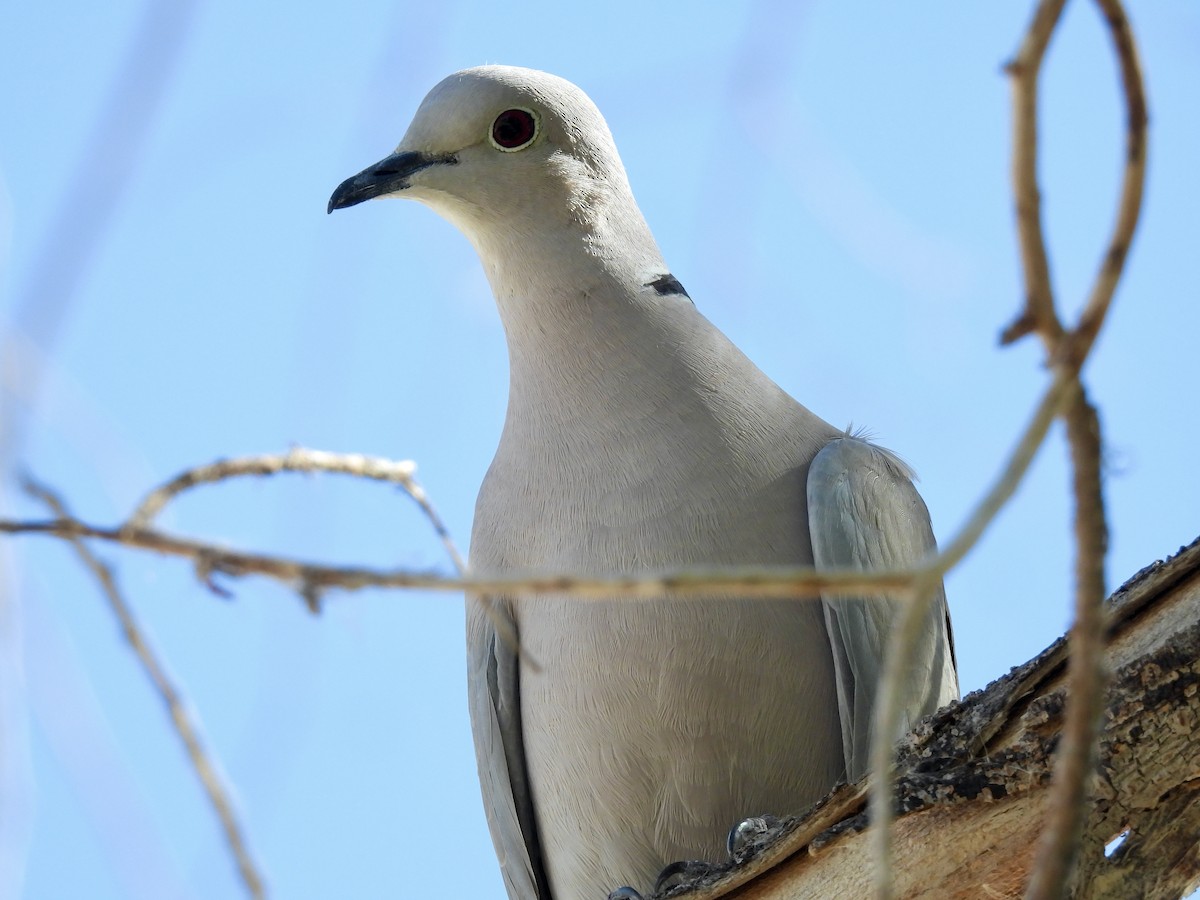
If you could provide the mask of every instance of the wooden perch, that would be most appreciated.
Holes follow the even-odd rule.
[[[1082,853],[1072,896],[1079,898],[1180,898],[1200,885],[1200,542],[1199,538],[1172,558],[1142,569],[1106,603],[1106,665],[1112,676],[1105,697],[1100,749],[1092,779]],[[925,721],[900,743],[897,769],[894,876],[896,897],[1009,898],[1024,894],[1046,810],[1053,754],[1060,737],[1066,701],[1067,642],[1062,638],[1032,660]],[[866,780],[856,785],[842,785],[804,815],[786,820],[767,842],[752,847],[738,860],[655,896],[695,900],[785,900],[870,897],[872,873],[866,830]],[[1124,841],[1106,857],[1105,846],[1124,833]]]

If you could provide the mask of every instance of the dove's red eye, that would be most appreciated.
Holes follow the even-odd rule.
[[[501,151],[508,152],[522,149],[534,141],[539,131],[539,122],[537,117],[530,109],[514,108],[501,112],[493,122],[490,137],[494,146]]]

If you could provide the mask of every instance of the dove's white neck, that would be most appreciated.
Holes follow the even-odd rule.
[[[787,396],[696,310],[689,297],[653,286],[670,273],[622,175],[621,179],[570,177],[570,191],[498,217],[470,205],[438,203],[438,211],[457,225],[475,245],[492,288],[506,332],[510,363],[510,397],[502,443],[515,453],[553,440],[565,453],[602,443],[611,448],[626,439],[639,442],[645,453],[670,453],[675,449],[661,446],[665,434],[697,440],[723,440],[720,435],[772,428],[787,420],[803,433],[828,428]],[[668,422],[687,423],[671,430]]]
[[[505,247],[479,247],[505,329],[510,359],[510,415],[573,418],[588,411],[602,416],[607,401],[621,399],[613,405],[628,412],[629,390],[649,391],[671,373],[674,387],[680,385],[671,347],[680,341],[671,334],[685,324],[678,319],[697,317],[687,296],[658,294],[652,282],[670,273],[637,210],[635,221],[606,222],[604,231],[584,234],[569,226],[548,232],[522,234]]]
[[[517,456],[528,466],[545,457],[573,472],[578,468],[565,459],[589,459],[601,467],[649,470],[666,464],[684,468],[684,459],[703,454],[720,456],[737,435],[761,434],[785,427],[801,445],[809,435],[826,435],[828,427],[789,397],[712,325],[683,293],[662,293],[652,283],[671,273],[646,230],[644,243],[615,248],[594,236],[586,245],[566,243],[566,233],[524,237],[522,248],[483,257],[506,331],[510,363],[510,397],[500,452]]]
[[[489,279],[507,336],[510,359],[510,416],[575,417],[589,405],[599,415],[614,391],[627,392],[631,380],[650,389],[673,367],[663,343],[676,344],[670,333],[680,312],[694,320],[689,327],[708,326],[683,294],[661,294],[651,283],[670,273],[624,179],[589,179],[570,172],[539,186],[539,202],[498,214],[440,197],[436,210],[455,224],[473,243]],[[613,407],[628,408],[628,396]]]

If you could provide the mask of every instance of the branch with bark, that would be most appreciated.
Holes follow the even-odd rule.
[[[1200,623],[1200,542],[1199,538],[1172,558],[1145,568],[1122,586],[1103,607],[1103,666],[1111,673],[1103,697],[1099,745],[1086,787],[1089,801],[1082,808],[1080,862],[1069,890],[1070,897],[1100,900],[1134,897],[1175,900],[1200,886]],[[1073,687],[1070,682],[1070,642],[1065,637],[992,684],[924,720],[898,747],[896,769],[893,889],[897,897],[1013,898],[1022,896],[1037,864],[1038,837],[1055,802],[1055,759],[1069,723]],[[812,897],[863,897],[871,892],[872,874],[865,781],[839,787],[807,813],[785,820],[724,867],[700,867],[702,874],[657,896],[685,900],[797,900]]]

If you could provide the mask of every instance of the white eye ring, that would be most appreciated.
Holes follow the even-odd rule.
[[[535,142],[540,133],[541,125],[540,117],[535,110],[521,107],[515,107],[504,110],[494,120],[488,132],[488,138],[494,148],[502,152],[514,152],[525,149]]]

